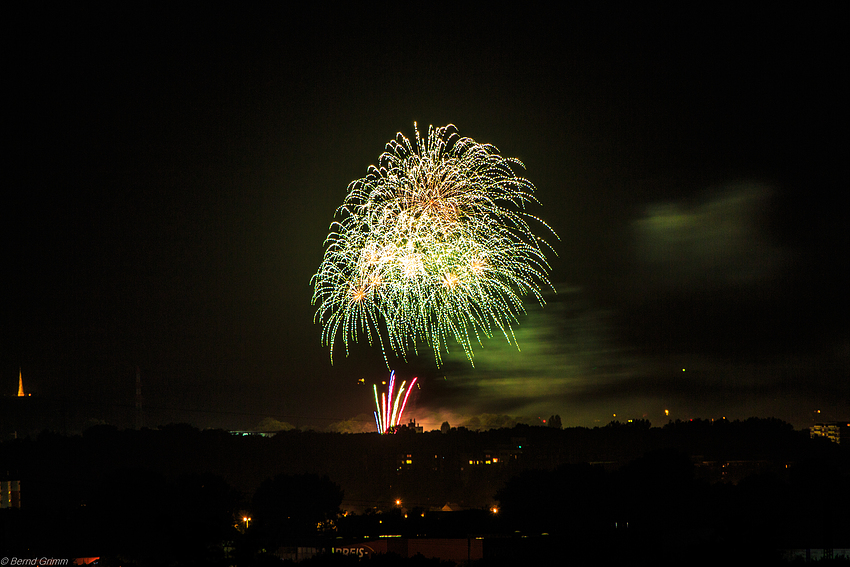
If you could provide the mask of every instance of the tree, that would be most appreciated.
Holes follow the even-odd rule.
[[[609,489],[607,476],[603,468],[585,463],[562,465],[553,470],[527,470],[508,480],[495,496],[500,504],[500,513],[515,529],[562,534],[566,533],[591,532],[599,529],[606,524],[606,514],[610,507],[608,500]]]
[[[313,474],[291,475],[279,474],[272,479],[268,479],[262,483],[255,493],[253,500],[254,527],[270,547],[283,544],[288,537],[316,534],[320,525],[324,525],[337,517],[343,497],[343,490],[327,477]]]
[[[562,429],[562,423],[560,415],[556,414],[552,416],[551,416],[548,423],[548,426],[553,428]]]
[[[448,421],[444,421],[442,424],[440,429],[442,434],[446,434],[450,432],[451,427]]]
[[[176,479],[174,494],[169,507],[169,515],[172,521],[171,534],[172,543],[171,547],[178,565],[210,565],[224,562],[223,542],[234,538],[233,516],[239,502],[239,493],[222,478],[212,473],[183,475]]]
[[[160,557],[167,555],[170,550],[168,545],[171,520],[168,504],[173,500],[173,489],[161,474],[140,468],[120,469],[106,476],[93,495],[87,507],[91,520],[98,519],[97,528],[99,543],[104,555],[126,557],[142,563],[149,563]]]

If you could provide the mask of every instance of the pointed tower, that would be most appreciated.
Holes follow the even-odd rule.
[[[22,383],[22,374],[20,368],[19,369],[19,386],[17,396],[20,397],[25,397],[25,394]]]

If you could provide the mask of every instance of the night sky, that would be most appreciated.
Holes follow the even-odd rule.
[[[695,9],[679,13],[650,8],[537,9],[521,4],[403,11],[396,5],[366,8],[249,8],[196,12],[187,8],[133,9],[120,5],[97,9],[20,7],[6,17],[6,128],[5,283],[0,379],[3,395],[15,393],[19,368],[32,395],[69,397],[94,419],[116,420],[132,411],[135,369],[141,372],[147,425],[178,421],[233,429],[254,427],[265,417],[300,426],[370,427],[373,384],[390,375],[379,349],[360,343],[347,359],[338,350],[332,365],[313,318],[311,275],[318,269],[329,224],[351,181],[363,176],[396,133],[453,123],[460,132],[522,161],[543,205],[531,211],[554,228],[551,280],[556,290],[543,309],[531,302],[516,332],[522,352],[497,337],[477,346],[474,370],[456,347],[438,369],[431,353],[391,364],[402,378],[421,378],[408,410],[428,427],[496,422],[495,414],[531,419],[559,413],[565,426],[601,426],[614,419],[645,418],[660,426],[669,419],[778,417],[796,425],[850,417],[850,335],[848,331],[846,86],[846,9]]]

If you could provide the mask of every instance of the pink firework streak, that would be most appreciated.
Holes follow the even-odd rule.
[[[381,434],[391,433],[401,422],[404,411],[409,397],[414,385],[418,378],[414,378],[406,389],[406,381],[403,381],[395,395],[395,400],[393,397],[395,386],[395,372],[391,371],[388,393],[382,394],[379,401],[377,389],[377,385],[373,385],[375,400],[377,411],[373,412],[375,417],[377,430]]]

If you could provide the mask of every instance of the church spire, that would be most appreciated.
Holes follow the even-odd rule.
[[[24,397],[25,395],[22,382],[22,374],[20,368],[19,369],[19,384],[17,396],[20,397]]]

